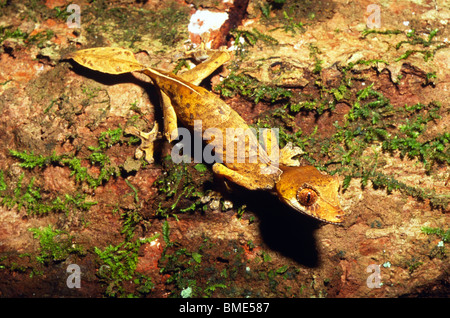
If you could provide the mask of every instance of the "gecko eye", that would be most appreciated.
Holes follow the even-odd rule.
[[[297,199],[300,204],[304,206],[309,206],[313,204],[317,201],[318,197],[318,194],[313,190],[309,188],[301,188],[297,193]]]

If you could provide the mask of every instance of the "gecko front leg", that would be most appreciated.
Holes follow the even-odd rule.
[[[231,169],[220,163],[214,163],[212,167],[215,174],[219,176],[224,177],[234,183],[247,188],[250,189],[257,189],[256,185],[255,183],[255,187],[252,187],[254,184],[253,180],[250,177],[243,175],[236,171]]]
[[[296,166],[300,166],[300,160],[298,159],[293,159],[295,156],[303,154],[304,152],[300,147],[296,146],[293,145],[292,142],[288,142],[280,151],[280,164],[293,167]]]
[[[178,131],[177,116],[171,102],[170,97],[165,94],[165,93],[161,91],[161,100],[163,112],[164,130],[164,135],[166,139],[169,143],[173,141],[178,135]]]
[[[295,157],[304,153],[301,148],[292,144],[292,142],[288,142],[283,148],[279,149],[278,139],[273,130],[271,129],[263,131],[263,137],[264,147],[269,159],[273,163],[278,163],[285,166],[300,166],[300,159],[292,159]]]

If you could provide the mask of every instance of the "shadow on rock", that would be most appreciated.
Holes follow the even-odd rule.
[[[290,258],[303,265],[309,267],[316,267],[318,264],[318,252],[316,248],[316,241],[314,236],[314,232],[318,225],[317,221],[299,213],[281,203],[276,197],[271,198],[267,198],[267,202],[261,202],[261,205],[256,212],[260,218],[261,223],[260,226],[261,234],[266,244],[272,249],[279,252],[285,256]]]
[[[157,88],[152,84],[141,80],[136,77],[131,73],[127,73],[118,75],[109,74],[96,71],[92,70],[80,65],[72,60],[68,60],[72,67],[72,71],[84,77],[94,80],[99,83],[110,86],[122,83],[133,83],[145,89],[149,97],[151,102],[155,105],[159,104],[159,92]]]
[[[280,253],[285,256],[290,258],[302,265],[309,267],[317,267],[319,262],[318,251],[316,247],[316,240],[314,236],[314,232],[321,223],[296,211],[285,205],[276,197],[266,192],[252,191],[244,191],[240,192],[239,199],[242,203],[247,205],[248,209],[255,212],[260,220],[260,231],[265,244],[271,249]],[[245,202],[243,201],[245,195]]]

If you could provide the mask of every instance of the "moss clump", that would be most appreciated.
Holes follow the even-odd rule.
[[[37,261],[42,264],[48,264],[52,262],[59,262],[65,260],[69,255],[73,254],[80,255],[84,255],[85,253],[81,247],[73,243],[73,237],[66,232],[61,230],[55,229],[50,225],[48,227],[38,228],[33,228],[29,229],[33,234],[34,238],[38,239],[40,243],[40,254],[36,258]]]
[[[154,45],[155,40],[165,46],[172,47],[178,43],[187,39],[188,33],[186,32],[189,21],[189,7],[180,5],[174,1],[158,11],[151,11],[131,6],[127,7],[109,7],[102,3],[95,3],[91,6],[85,9],[84,20],[88,37],[92,37],[92,42],[98,42],[97,38],[111,37],[114,42],[118,43],[122,46],[137,49],[143,44],[146,46],[150,43]]]
[[[396,44],[395,49],[399,50],[406,44],[410,46],[419,46],[424,49],[408,49],[393,61],[397,62],[401,60],[406,59],[413,54],[417,53],[421,54],[425,62],[431,60],[434,56],[437,50],[441,49],[449,45],[445,43],[432,40],[435,38],[439,31],[438,29],[434,29],[430,31],[427,38],[422,38],[417,34],[415,29],[410,30],[406,34],[402,31],[398,30],[384,30],[384,31],[372,29],[362,31],[362,38],[366,38],[370,34],[395,35],[400,35],[405,34],[406,40],[401,41]]]
[[[380,153],[372,148],[375,154],[368,157],[363,155],[367,148],[382,144],[380,149],[393,154],[399,150],[400,155],[421,161],[429,173],[435,164],[450,163],[450,136],[447,132],[424,140],[423,136],[428,124],[440,118],[439,113],[441,109],[439,103],[431,103],[427,105],[418,104],[394,109],[387,98],[373,89],[373,84],[357,93],[357,98],[348,114],[343,126],[335,124],[336,130],[332,140],[322,143],[321,153],[332,158],[325,165],[337,165],[335,170],[346,176],[343,184],[345,189],[349,184],[350,180],[355,177],[360,178],[362,186],[367,186],[369,179],[375,187],[386,188],[388,192],[397,190],[421,200],[429,200],[432,206],[438,208],[445,208],[450,200],[450,196],[438,194],[432,189],[413,187],[399,181],[379,171]]]
[[[226,97],[230,97],[237,93],[256,102],[263,101],[274,103],[289,99],[292,95],[292,92],[283,88],[270,85],[261,84],[260,82],[246,75],[242,74],[231,73],[228,77],[215,87],[215,90],[219,91],[222,96]]]
[[[33,176],[27,186],[23,186],[24,172],[18,179],[15,189],[11,189],[9,194],[7,191],[9,187],[5,181],[3,171],[0,171],[0,204],[9,208],[17,207],[17,209],[25,208],[25,209],[29,215],[42,215],[50,213],[62,212],[67,214],[71,211],[75,210],[80,211],[84,211],[89,210],[91,206],[97,204],[97,202],[85,202],[86,195],[76,194],[74,197],[66,193],[62,200],[59,196],[52,200],[44,199],[39,188],[34,186],[35,178]]]
[[[158,189],[159,194],[154,204],[155,210],[155,216],[165,218],[171,216],[176,216],[176,213],[185,213],[191,211],[195,211],[198,207],[204,212],[208,206],[201,202],[201,198],[204,196],[208,189],[202,190],[204,182],[210,178],[211,172],[202,164],[188,164],[182,163],[176,164],[172,161],[170,155],[163,160],[164,174],[156,180],[154,184]],[[192,177],[195,173],[196,178]]]
[[[421,231],[424,233],[430,235],[436,235],[441,238],[442,242],[446,243],[449,242],[450,242],[450,228],[449,230],[445,230],[441,228],[423,227],[422,226]]]
[[[77,182],[85,182],[94,189],[110,179],[111,176],[118,176],[120,173],[118,167],[112,166],[108,157],[104,152],[109,148],[122,142],[123,131],[120,127],[114,130],[108,129],[108,131],[101,133],[98,139],[98,147],[87,147],[92,153],[86,158],[82,158],[76,157],[72,154],[68,154],[56,155],[54,152],[51,156],[35,155],[33,152],[10,150],[10,154],[14,157],[22,161],[20,166],[28,169],[32,169],[37,167],[41,168],[50,165],[58,165],[68,167],[71,171],[71,176],[74,176]],[[88,160],[94,166],[99,167],[100,171],[97,175],[90,174],[87,167],[83,166],[83,160]]]
[[[158,263],[162,274],[169,275],[166,284],[170,286],[171,293],[170,296],[174,298],[179,297],[187,298],[194,297],[210,297],[219,289],[226,289],[227,277],[222,276],[220,271],[203,263],[203,258],[207,256],[208,251],[214,252],[214,244],[210,243],[206,237],[203,242],[194,252],[191,248],[181,247],[178,243],[170,241],[169,234],[170,231],[169,224],[166,220],[163,224],[163,237],[166,244],[161,258]]]
[[[156,239],[159,235],[157,234],[151,237],[143,239],[133,239],[128,237],[122,242],[116,245],[110,245],[103,249],[96,247],[94,249],[95,254],[99,257],[100,262],[100,266],[97,274],[101,281],[106,286],[105,295],[109,297],[132,297],[137,295],[132,292],[127,291],[125,284],[130,283],[134,291],[141,295],[150,293],[154,285],[151,278],[136,271],[138,260],[138,256],[139,248],[143,245],[151,242]]]
[[[18,28],[13,30],[11,27],[0,27],[0,44],[7,39],[11,39],[15,40],[20,41],[27,45],[35,45],[39,48],[43,48],[45,46],[45,42],[49,40],[54,37],[54,32],[51,30],[42,31],[33,35],[22,31]]]
[[[450,229],[446,230],[440,228],[426,227],[422,227],[421,230],[424,233],[428,235],[433,235],[438,236],[441,240],[437,245],[433,246],[433,247],[428,255],[432,258],[436,257],[440,259],[446,259],[448,256],[448,251],[446,250],[445,243],[448,243],[450,240]]]
[[[303,159],[316,166],[320,160],[324,169],[331,173],[338,173],[345,176],[343,184],[344,189],[348,187],[352,178],[360,178],[362,187],[367,186],[370,180],[374,187],[386,189],[388,193],[398,191],[414,197],[419,200],[427,200],[432,207],[445,209],[450,200],[450,196],[436,193],[433,189],[414,187],[399,181],[382,172],[383,156],[400,154],[401,158],[415,159],[424,164],[427,173],[432,173],[433,168],[442,164],[450,164],[450,134],[446,132],[431,135],[427,134],[427,128],[442,117],[443,110],[439,102],[432,102],[426,105],[421,103],[395,108],[384,95],[374,89],[372,84],[358,91],[354,90],[352,81],[353,77],[352,68],[358,64],[375,64],[388,62],[380,60],[362,60],[342,68],[342,76],[339,87],[331,88],[319,87],[321,91],[321,100],[306,101],[300,104],[293,103],[293,97],[282,107],[270,112],[270,121],[263,118],[258,119],[257,125],[261,127],[280,127],[280,145],[289,140],[306,151]],[[335,133],[329,138],[322,138],[314,133],[306,136],[296,127],[295,120],[287,111],[315,111],[319,115],[340,101],[352,105],[342,124],[334,123]],[[277,114],[283,114],[280,119],[276,120]],[[369,149],[370,155],[365,155]]]

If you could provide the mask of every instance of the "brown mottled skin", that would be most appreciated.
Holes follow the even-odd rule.
[[[320,172],[313,166],[299,166],[299,161],[292,158],[301,153],[301,149],[290,144],[280,150],[279,160],[273,160],[273,153],[265,150],[264,145],[260,145],[255,135],[238,132],[232,139],[248,138],[245,144],[245,162],[240,162],[225,160],[228,148],[226,140],[227,134],[227,128],[242,128],[243,132],[249,127],[242,117],[215,94],[199,86],[201,80],[208,76],[216,69],[230,58],[229,52],[216,52],[205,62],[179,76],[166,72],[145,67],[137,62],[127,51],[114,47],[113,51],[123,50],[126,61],[118,60],[114,70],[109,65],[93,67],[91,61],[84,55],[96,53],[95,49],[91,49],[79,51],[72,55],[73,59],[84,66],[108,73],[118,74],[120,72],[138,71],[150,77],[155,85],[160,89],[164,116],[164,128],[166,137],[170,142],[177,137],[177,119],[187,128],[194,129],[194,121],[202,121],[202,134],[208,129],[218,129],[222,134],[211,134],[215,137],[205,141],[218,153],[224,158],[222,163],[214,162],[213,169],[214,173],[251,190],[260,189],[271,191],[277,195],[281,201],[298,211],[325,222],[332,223],[342,223],[344,213],[340,206],[338,196],[339,182],[337,178]],[[139,135],[143,140],[141,147],[148,161],[153,161],[153,143],[157,133],[157,125],[148,135],[133,129],[129,132]],[[269,136],[264,140],[265,148],[278,147],[276,139]],[[257,153],[256,161],[249,162],[249,155]],[[236,158],[237,153],[235,148],[230,157]],[[108,47],[99,49],[107,51]]]

